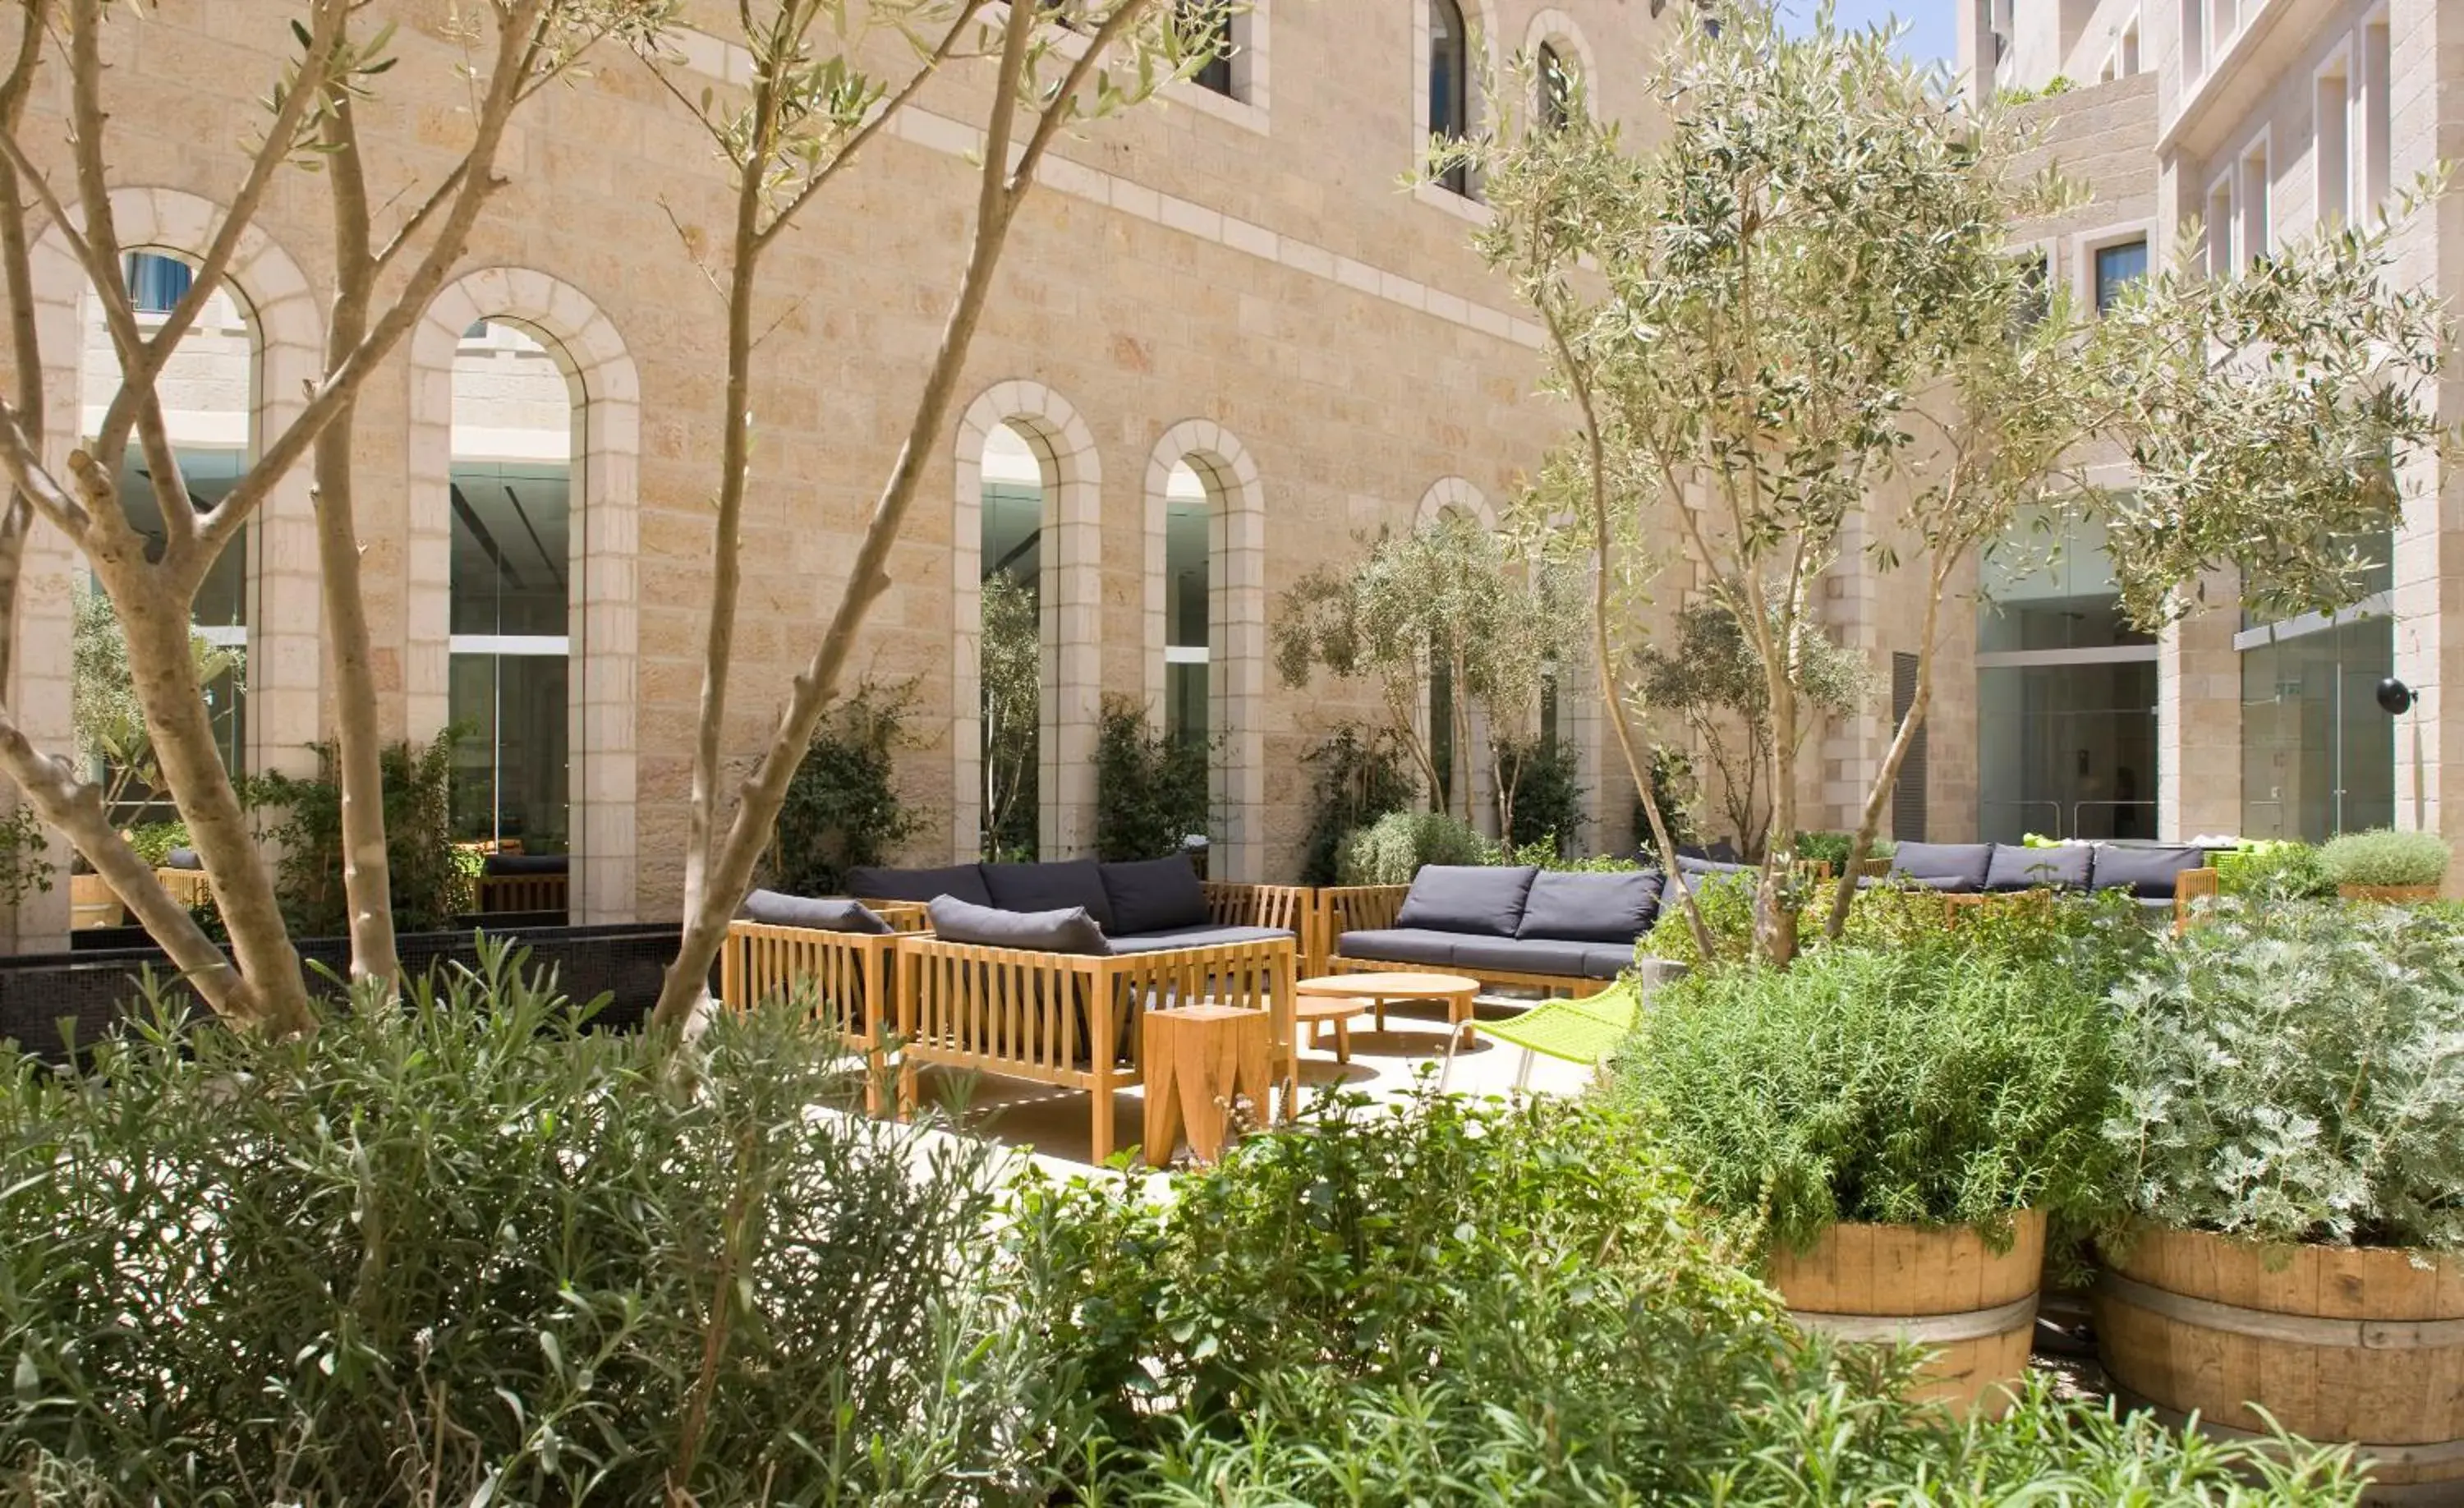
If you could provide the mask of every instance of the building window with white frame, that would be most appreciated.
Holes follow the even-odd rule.
[[[2235,268],[2255,265],[2272,251],[2272,229],[2271,221],[2272,177],[2269,146],[2264,138],[2246,152],[2240,162],[2237,199],[2241,220],[2237,242]]]
[[[2146,276],[2148,250],[2146,239],[2143,236],[2097,248],[2093,254],[2094,282],[2093,293],[2096,311],[2101,316],[2108,312],[2131,285]]]
[[[1461,7],[1453,0],[1426,0],[1428,26],[1428,91],[1427,126],[1430,137],[1453,141],[1468,140],[1471,128],[1471,102],[1469,93],[1469,35]],[[1439,176],[1440,184],[1458,194],[1469,197],[1472,193],[1469,164],[1455,160]]]
[[[1211,44],[1211,55],[1191,78],[1197,85],[1228,98],[1237,98],[1234,60],[1239,42],[1234,12],[1227,7],[1216,4],[1211,0],[1183,0],[1179,12],[1185,19],[1203,23],[1203,35]]]
[[[454,836],[539,853],[565,853],[569,844],[569,699],[571,580],[575,533],[582,525],[571,463],[572,396],[563,369],[543,344],[517,322],[492,318],[483,339],[466,339],[452,373],[455,418],[450,489],[451,515],[448,710],[455,735]]]
[[[2361,69],[2361,126],[2363,140],[2358,157],[2360,166],[2359,209],[2363,217],[2384,212],[2390,186],[2391,157],[2390,146],[2391,110],[2389,100],[2391,58],[2389,29],[2383,15],[2362,27]]]
[[[2314,77],[2313,164],[2316,224],[2323,229],[2333,229],[2350,221],[2350,91],[2344,59],[2341,56]]]

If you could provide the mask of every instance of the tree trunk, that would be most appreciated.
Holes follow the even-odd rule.
[[[319,567],[326,625],[326,659],[334,683],[343,876],[353,980],[397,981],[400,970],[392,910],[376,688],[370,658],[370,636],[363,595],[353,488],[356,401],[343,404],[317,440],[312,458]],[[372,277],[367,201],[349,98],[341,94],[328,110],[326,138],[337,229],[337,288],[327,339],[327,369],[336,369],[365,336]]]
[[[175,792],[192,843],[202,860],[241,975],[230,1006],[241,1018],[275,1036],[313,1031],[315,1020],[297,954],[291,943],[272,880],[214,736],[210,713],[194,683],[187,597],[145,590],[150,583],[127,580],[127,566],[98,561],[99,571],[122,616],[134,683],[166,781]]]

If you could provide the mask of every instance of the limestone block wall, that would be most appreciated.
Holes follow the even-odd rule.
[[[1278,591],[1381,525],[1403,526],[1442,478],[1503,500],[1566,421],[1539,397],[1537,334],[1466,244],[1485,208],[1440,189],[1405,187],[1425,125],[1425,0],[1262,1],[1244,21],[1235,100],[1175,84],[1162,103],[1063,140],[1019,219],[953,412],[927,447],[927,471],[854,667],[919,681],[931,746],[904,758],[904,788],[934,819],[915,858],[960,852],[973,830],[969,475],[984,423],[1032,421],[1051,452],[1065,567],[1048,793],[1059,852],[1084,846],[1091,790],[1079,764],[1096,695],[1153,684],[1151,472],[1172,448],[1205,460],[1231,500],[1221,552],[1226,667],[1220,692],[1242,710],[1226,773],[1233,872],[1287,877],[1305,841],[1306,750],[1334,719],[1379,714],[1367,688],[1282,688],[1264,666],[1264,615]],[[575,83],[543,91],[507,136],[496,194],[457,273],[361,398],[356,431],[364,570],[387,735],[426,738],[443,724],[450,522],[442,504],[456,424],[514,430],[547,422],[554,405],[538,362],[462,391],[451,375],[473,320],[510,319],[539,339],[569,396],[579,518],[573,617],[578,915],[663,915],[678,897],[722,392],[723,312],[703,272],[723,255],[731,194],[707,136],[641,62],[611,53]],[[744,529],[746,581],[724,748],[749,765],[833,605],[937,343],[970,224],[984,70],[963,66],[938,81],[772,252],[758,309],[755,480]],[[114,180],[157,208],[147,243],[192,255],[244,167],[235,151],[293,43],[273,0],[168,0],[141,26],[112,28]],[[231,291],[256,346],[252,444],[286,421],[317,361],[330,257],[321,176],[281,175]],[[253,698],[266,762],[288,761],[324,727],[315,562],[303,473],[279,488],[261,533]],[[400,65],[359,112],[381,204],[436,182],[466,127],[442,11],[405,9]],[[1642,7],[1605,0],[1481,0],[1464,8],[1496,59],[1546,38],[1589,76],[1595,105],[1649,135],[1643,71],[1661,27]],[[695,6],[670,66],[688,93],[742,83],[746,59],[715,39],[731,12]],[[36,593],[19,692],[64,669],[58,599]],[[93,382],[73,321],[45,352],[55,391],[82,400]],[[65,256],[48,258],[39,298],[74,312],[83,281]],[[35,140],[65,168],[55,95],[38,91]],[[64,699],[38,732],[65,746]]]

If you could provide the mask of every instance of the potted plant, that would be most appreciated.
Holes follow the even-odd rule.
[[[2052,926],[2011,921],[1990,934],[1906,933],[1892,947],[1822,947],[1784,971],[1749,965],[1695,974],[1662,991],[1619,1060],[1617,1082],[1712,1209],[1746,1224],[1766,1243],[1769,1279],[1803,1325],[1849,1340],[1908,1341],[1933,1348],[1922,1391],[1961,1410],[2000,1410],[2027,1365],[2049,1218],[2084,1228],[2102,1211],[2109,1153],[2100,1132],[2108,1110],[2104,1007],[2065,927],[2085,908],[2051,904]]]
[[[2108,1374],[2123,1393],[2233,1431],[2287,1431],[2311,1439],[2357,1442],[2386,1487],[2414,1485],[2425,1501],[2464,1489],[2464,924],[2445,909],[2287,902],[2262,909],[2225,907],[2209,925],[2151,955],[2114,989],[2117,1103],[2106,1138],[2120,1160],[2127,1223],[2102,1244],[2107,1272],[2095,1298],[2100,1346]]]
[[[2324,845],[2319,854],[2321,865],[2341,897],[2349,900],[2410,903],[2436,899],[2451,858],[2445,839],[2432,832],[2376,829],[2340,836]]]

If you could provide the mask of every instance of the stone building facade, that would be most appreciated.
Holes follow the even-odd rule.
[[[1447,508],[1490,514],[1567,421],[1536,389],[1539,335],[1471,250],[1479,186],[1407,185],[1434,109],[1488,67],[1541,47],[1584,77],[1595,107],[1648,134],[1642,77],[1663,24],[1625,0],[1254,0],[1227,77],[1170,85],[1164,100],[1060,142],[1016,229],[952,414],[855,664],[871,677],[914,680],[925,747],[902,754],[901,784],[931,823],[913,857],[975,856],[981,815],[976,671],[989,496],[1032,500],[1043,627],[1041,848],[1083,852],[1092,837],[1092,728],[1103,694],[1202,707],[1217,752],[1217,872],[1283,879],[1298,866],[1313,741],[1339,719],[1376,715],[1367,688],[1278,686],[1267,662],[1266,610],[1276,592],[1367,534]],[[697,264],[721,253],[731,192],[703,128],[641,62],[614,52],[520,114],[500,160],[505,178],[461,267],[362,399],[355,438],[365,567],[386,736],[422,740],[485,708],[494,722],[462,764],[497,783],[464,817],[500,831],[514,788],[536,843],[571,846],[576,922],[668,915],[679,896],[723,383],[722,310]],[[818,633],[918,393],[966,248],[983,72],[957,66],[771,253],[762,306],[739,663],[723,746],[749,762]],[[196,255],[236,186],[259,98],[291,49],[286,9],[264,0],[173,0],[110,31],[112,200],[124,241],[169,264]],[[187,452],[231,466],[295,414],[319,365],[330,253],[321,178],[283,174],[233,270],[229,316],[209,322],[221,365],[188,388]],[[301,470],[279,485],[241,548],[220,633],[250,661],[234,754],[248,769],[305,770],[328,727],[309,482]],[[406,11],[397,67],[360,112],[383,199],[440,173],[464,127],[442,5]],[[55,232],[39,244],[34,292],[52,393],[53,450],[81,441],[112,375],[83,278]],[[68,600],[83,573],[62,541],[37,543],[11,709],[48,748],[69,748]],[[1626,841],[1629,783],[1611,766],[1579,673],[1560,701],[1606,846]],[[744,82],[750,59],[719,39],[725,12],[694,8],[674,39],[673,79],[689,93]],[[1203,554],[1203,612],[1184,604],[1171,569],[1196,539]],[[33,130],[67,181],[55,93],[42,91]],[[67,907],[60,893],[27,904],[27,940],[58,935]],[[1203,665],[1203,696],[1185,690],[1174,666]]]
[[[2464,8],[2439,0],[2315,4],[2305,0],[2078,0],[2014,9],[2005,0],[1961,0],[1961,63],[1971,98],[1998,90],[2056,91],[2034,108],[2050,121],[2049,150],[2098,190],[2094,207],[2064,224],[2017,230],[2045,244],[2061,274],[2091,298],[2099,273],[2182,256],[2212,275],[2229,275],[2289,240],[2381,216],[2418,175],[2457,153]],[[2404,525],[2377,545],[2388,566],[2363,603],[2337,615],[2262,623],[2236,610],[2233,580],[2194,583],[2210,604],[2156,642],[2095,633],[2069,660],[2039,655],[2035,672],[2050,707],[2100,675],[2114,695],[2152,686],[2154,826],[2167,839],[2224,834],[2317,838],[2369,826],[2424,827],[2464,839],[2464,803],[2442,800],[2446,774],[2464,774],[2464,716],[2448,717],[2441,691],[2464,667],[2464,601],[2455,596],[2464,481],[2427,456],[2409,464]],[[2453,298],[2464,210],[2450,194],[2398,229],[2395,277]],[[2040,595],[2093,618],[2110,583],[2097,579],[2094,541],[2084,541],[2082,579]],[[1979,817],[1992,826],[1994,798],[2038,795],[2015,776],[1986,782]],[[2413,691],[2413,709],[2398,716],[2381,710],[2375,692],[2392,675]],[[2437,409],[2453,423],[2464,394],[2452,373],[2436,386]],[[2080,744],[2046,726],[2028,732],[2057,760]],[[1985,694],[1976,736],[1991,744],[1995,702]],[[2110,712],[2101,723],[2110,732],[2140,723]],[[2122,681],[2117,666],[2152,662]],[[2099,479],[2127,485],[2119,468]]]

